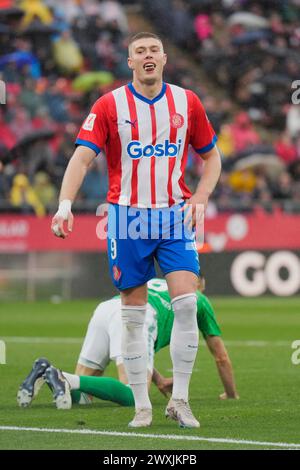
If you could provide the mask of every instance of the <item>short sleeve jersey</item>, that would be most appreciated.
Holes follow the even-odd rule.
[[[185,182],[184,177],[188,156],[189,145],[191,145],[199,155],[204,154],[214,147],[217,139],[200,100],[194,92],[164,82],[160,94],[151,100],[139,94],[130,83],[104,95],[96,101],[84,122],[77,137],[76,144],[86,146],[94,150],[97,154],[104,150],[107,160],[109,181],[108,202],[129,206],[144,208],[154,208],[167,207],[180,203],[192,195]]]

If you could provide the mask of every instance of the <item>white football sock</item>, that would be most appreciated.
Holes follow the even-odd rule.
[[[134,397],[135,403],[135,408],[152,408],[151,403],[149,399],[147,381],[147,365],[146,342],[144,338],[143,328],[146,310],[146,305],[142,306],[132,306],[122,305],[122,354],[129,384],[130,384]]]
[[[80,378],[78,375],[72,374],[66,372],[62,372],[63,376],[65,377],[69,384],[71,390],[76,390],[80,389]]]
[[[172,306],[174,313],[174,322],[171,335],[170,350],[173,366],[173,387],[172,398],[177,399],[181,399],[188,401],[189,384],[198,348],[199,336],[199,332],[197,322],[197,296],[194,294],[187,294],[176,297],[172,301]]]

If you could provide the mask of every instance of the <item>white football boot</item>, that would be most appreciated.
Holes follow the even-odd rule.
[[[166,408],[165,415],[166,417],[174,420],[178,422],[180,427],[185,428],[200,428],[200,423],[194,416],[192,412],[188,402],[187,402],[182,399],[175,399],[171,398]]]
[[[142,427],[148,427],[151,425],[152,421],[152,409],[150,408],[141,408],[136,410],[135,416],[133,420],[128,424],[128,426],[133,428]]]

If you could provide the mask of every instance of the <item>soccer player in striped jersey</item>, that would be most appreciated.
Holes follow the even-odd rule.
[[[90,321],[87,332],[79,357],[75,374],[60,371],[53,366],[44,358],[38,359],[34,364],[31,372],[22,384],[18,393],[18,402],[21,407],[28,407],[37,393],[36,382],[44,376],[53,392],[57,408],[64,409],[71,407],[70,386],[73,403],[86,404],[91,404],[91,396],[117,403],[123,406],[134,406],[134,400],[131,388],[124,384],[128,383],[121,352],[121,306],[120,297],[115,297],[98,305]],[[148,388],[153,381],[163,395],[167,396],[172,390],[173,379],[162,376],[154,366],[154,357],[157,352],[170,344],[171,334],[174,317],[166,281],[162,279],[154,279],[148,282],[148,301],[146,317],[144,325],[144,333],[147,346],[147,356]],[[221,332],[217,322],[213,308],[206,296],[199,291],[197,293],[197,324],[215,361],[225,391],[218,398],[223,399],[238,399],[231,362],[221,337]],[[119,380],[109,377],[102,376],[111,360],[116,363]],[[199,290],[203,288],[204,279],[199,279]]]
[[[160,38],[151,33],[139,33],[130,40],[128,64],[133,73],[133,82],[104,95],[94,104],[79,133],[76,142],[77,147],[66,170],[61,188],[59,208],[52,221],[52,230],[56,236],[64,238],[68,235],[63,223],[67,220],[68,232],[72,231],[73,221],[71,207],[89,165],[99,153],[106,152],[109,178],[108,204],[108,251],[111,276],[114,284],[120,291],[122,306],[122,346],[126,373],[134,395],[136,412],[129,426],[134,427],[150,426],[152,420],[152,411],[148,393],[146,347],[142,334],[147,302],[147,281],[155,277],[154,260],[156,259],[167,281],[175,318],[172,331],[170,349],[173,366],[173,392],[166,412],[190,427],[199,427],[199,422],[192,414],[188,401],[189,383],[198,347],[197,308],[196,294],[199,269],[199,262],[195,244],[195,227],[198,216],[202,214],[219,178],[221,167],[220,156],[215,144],[217,139],[199,99],[193,92],[164,82],[163,71],[167,58]],[[193,195],[183,179],[190,144],[204,161],[203,175]],[[140,230],[134,229],[137,225],[137,216]]]

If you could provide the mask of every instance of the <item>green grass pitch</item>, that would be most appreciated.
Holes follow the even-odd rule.
[[[219,401],[218,396],[222,389],[212,357],[201,341],[190,390],[190,402],[195,415],[200,418],[202,428],[193,430],[180,430],[174,422],[167,421],[164,416],[166,400],[153,386],[150,393],[155,414],[151,428],[135,431],[136,437],[127,425],[133,415],[134,410],[98,400],[91,406],[75,406],[70,410],[56,410],[49,389],[45,386],[29,409],[18,409],[15,396],[20,383],[30,370],[33,361],[40,356],[46,356],[52,363],[71,373],[74,369],[88,321],[97,301],[78,301],[53,304],[44,302],[30,303],[2,303],[0,307],[0,339],[6,342],[6,365],[0,365],[0,449],[147,449],[193,450],[198,449],[272,449],[280,448],[267,443],[282,443],[293,449],[292,443],[300,445],[300,365],[293,365],[291,359],[293,351],[291,345],[293,341],[300,340],[300,297],[287,299],[263,298],[259,299],[219,298],[212,299],[234,367],[237,385],[241,397],[239,401]],[[156,366],[164,375],[170,375],[171,364],[168,347],[156,355]],[[20,431],[21,427],[80,431],[75,433],[63,432]],[[116,376],[115,368],[111,364],[106,374]],[[79,434],[84,430],[98,431],[104,434]],[[11,430],[3,429],[8,426],[15,427]],[[139,437],[145,433],[149,437]]]

